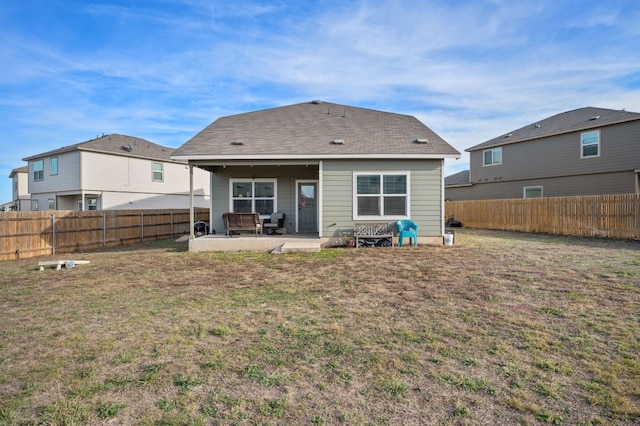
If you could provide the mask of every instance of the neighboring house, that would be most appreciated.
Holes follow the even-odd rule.
[[[26,211],[30,210],[30,195],[28,191],[28,166],[24,166],[19,168],[13,169],[9,176],[12,181],[12,201],[1,206],[0,207],[0,211]]]
[[[273,212],[284,212],[286,232],[315,235],[325,240],[351,235],[355,222],[383,222],[392,225],[399,219],[409,217],[419,224],[420,243],[435,242],[442,244],[444,207],[443,170],[445,158],[459,158],[460,153],[413,116],[385,112],[317,101],[298,104],[219,118],[174,152],[171,157],[208,170],[212,173],[211,222],[212,228],[223,230],[223,213],[228,212],[256,212],[266,219]]]
[[[190,208],[189,190],[190,186],[189,168],[186,162],[173,160],[169,157],[173,149],[161,146],[143,139],[113,134],[25,158],[28,162],[29,190],[31,197],[31,210],[89,210]],[[205,170],[194,169],[194,203],[196,207],[209,207],[209,175]]]
[[[446,198],[452,200],[520,198],[636,193],[640,192],[640,113],[599,108],[588,107],[558,114],[467,149],[470,154],[470,172],[467,182],[454,175],[446,178]]]

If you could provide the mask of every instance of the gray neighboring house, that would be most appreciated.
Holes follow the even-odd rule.
[[[28,183],[31,196],[31,210],[103,210],[126,209],[184,209],[190,207],[190,171],[187,163],[170,159],[170,154],[174,150],[140,138],[116,134],[112,134],[24,158],[28,163]],[[194,174],[195,187],[194,200],[196,207],[209,207],[209,173],[198,168]]]
[[[640,193],[640,113],[591,107],[587,107],[558,114],[526,126],[467,149],[470,154],[470,169],[467,182],[453,175],[446,178],[446,198],[450,200],[520,198]]]
[[[420,243],[441,243],[444,230],[444,195],[443,174],[445,158],[459,158],[461,154],[415,117],[319,101],[296,104],[219,118],[175,151],[171,158],[211,171],[211,227],[223,232],[223,213],[228,212],[254,212],[266,219],[273,212],[284,212],[286,233],[315,235],[325,243],[352,233],[355,222],[382,222],[393,224],[397,219],[409,217],[419,224]]]

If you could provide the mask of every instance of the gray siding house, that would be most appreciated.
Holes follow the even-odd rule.
[[[187,163],[170,159],[172,148],[164,147],[143,139],[123,135],[114,134],[71,145],[25,158],[28,163],[29,189],[31,196],[31,210],[104,210],[127,209],[184,209],[190,206],[190,177]],[[198,169],[195,174],[194,201],[197,207],[209,207],[209,173]]]
[[[445,158],[458,158],[461,154],[415,117],[318,101],[297,104],[219,118],[174,152],[171,158],[211,171],[211,228],[224,231],[223,214],[227,212],[254,212],[266,220],[273,211],[285,213],[284,226],[287,234],[304,234],[318,237],[325,243],[352,234],[355,222],[382,222],[391,224],[401,218],[410,218],[419,224],[420,243],[442,243],[444,206],[443,167]]]
[[[528,125],[467,149],[470,154],[470,169],[467,181],[458,174],[445,178],[447,200],[523,198],[636,193],[640,192],[640,114],[627,111],[588,107],[562,113]]]

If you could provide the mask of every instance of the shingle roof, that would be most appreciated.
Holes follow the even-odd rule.
[[[28,173],[28,170],[29,172],[28,166],[24,166],[20,167],[13,169],[10,175],[10,177],[17,173]]]
[[[445,177],[444,181],[444,185],[447,186],[466,185],[470,184],[470,170],[465,170],[460,172],[459,172],[449,176]]]
[[[173,161],[170,157],[173,149],[162,146],[140,138],[117,134],[111,134],[87,141],[67,146],[54,150],[28,157],[23,159],[25,161],[59,154],[78,150],[96,152],[108,154],[164,161]]]
[[[461,154],[429,128],[412,116],[317,101],[303,103],[229,116],[219,118],[175,151],[171,158],[187,159],[298,158],[351,158],[380,156],[403,158],[458,158]]]
[[[567,133],[586,130],[629,121],[640,120],[640,113],[631,112],[623,110],[615,110],[600,108],[586,107],[558,114],[526,126],[467,149],[465,151],[469,152],[477,150],[520,142]]]

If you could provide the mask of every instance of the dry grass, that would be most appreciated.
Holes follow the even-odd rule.
[[[640,243],[468,230],[459,230],[453,247],[330,249],[320,253],[292,255],[187,253],[183,244],[163,242],[73,256],[92,263],[71,269],[37,271],[35,259],[3,262],[0,267],[0,424],[159,424],[328,424],[638,424],[640,418]]]

